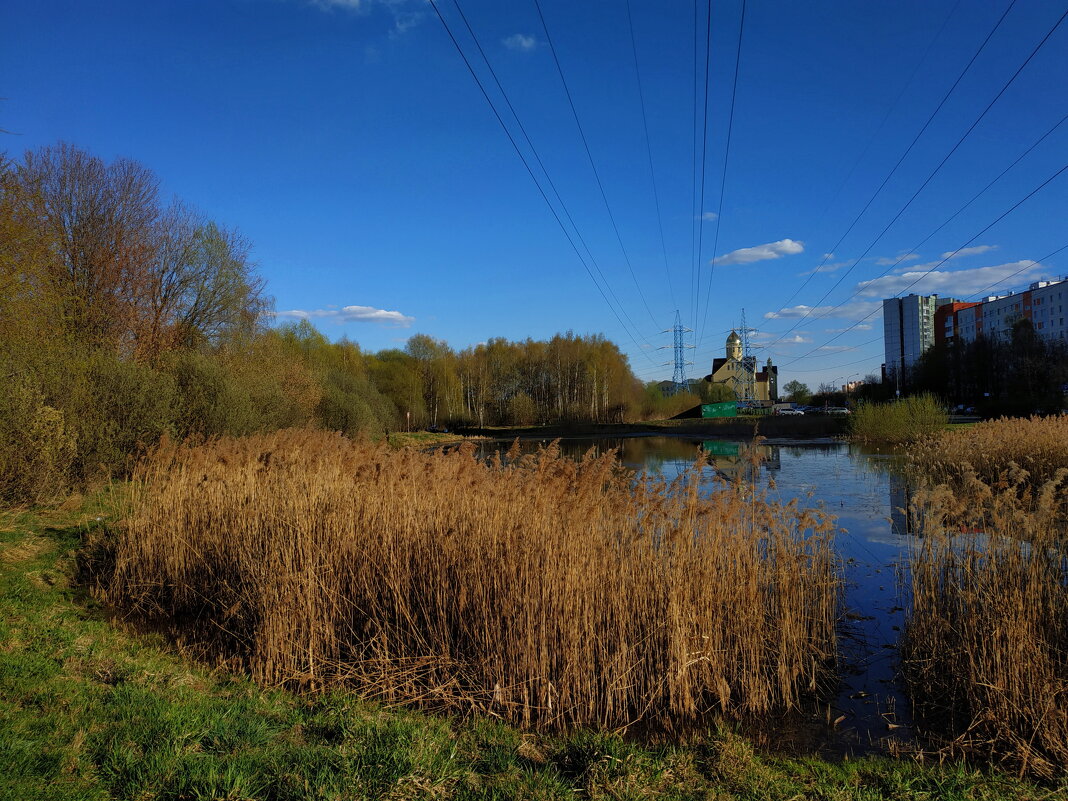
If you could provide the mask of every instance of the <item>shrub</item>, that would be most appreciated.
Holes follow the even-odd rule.
[[[46,404],[43,394],[27,379],[10,379],[4,392],[0,394],[0,501],[10,504],[34,503],[58,496],[69,486],[72,463],[76,452],[75,436],[62,411]]]
[[[138,454],[157,442],[162,434],[172,427],[175,387],[173,378],[164,372],[126,360],[107,352],[99,351],[69,362],[70,378],[67,395],[59,401],[77,433],[78,451],[75,467],[79,481],[90,481],[104,473],[125,473],[133,464]]]
[[[326,429],[340,432],[348,436],[366,435],[376,438],[383,436],[387,428],[396,427],[395,412],[390,401],[377,391],[366,376],[332,369],[323,378],[323,393],[317,408],[317,416],[320,423]]]
[[[859,403],[850,418],[850,429],[852,438],[861,442],[898,444],[915,442],[942,432],[948,423],[948,413],[934,396],[924,394],[886,403]]]

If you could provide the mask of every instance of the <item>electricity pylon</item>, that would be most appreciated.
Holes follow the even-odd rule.
[[[673,332],[674,370],[670,394],[675,394],[679,392],[688,390],[685,366],[694,364],[685,360],[685,350],[688,348],[692,349],[696,346],[685,344],[684,334],[693,330],[683,326],[679,312],[677,309],[674,327],[660,333]]]
[[[750,402],[756,400],[755,379],[757,370],[756,357],[752,353],[752,349],[757,346],[751,345],[749,334],[758,329],[748,327],[746,323],[745,312],[743,307],[741,317],[741,333],[743,352],[743,395],[742,400]]]

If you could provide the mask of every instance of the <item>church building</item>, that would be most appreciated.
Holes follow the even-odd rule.
[[[778,402],[777,372],[778,368],[768,359],[763,369],[758,371],[755,357],[744,357],[741,337],[733,330],[726,340],[725,357],[713,359],[712,373],[704,377],[705,381],[724,384],[733,390],[739,400],[746,399],[747,384],[752,386],[752,400],[774,402]]]

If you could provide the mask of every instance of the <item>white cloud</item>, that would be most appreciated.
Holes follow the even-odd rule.
[[[779,344],[808,344],[812,342],[812,338],[803,336],[800,334],[795,334],[781,340]]]
[[[367,14],[377,7],[385,8],[393,17],[394,25],[390,33],[391,38],[400,36],[419,24],[427,15],[424,2],[420,0],[305,0],[308,4],[325,11],[342,11],[360,14]],[[365,55],[372,61],[378,58],[378,53],[373,49],[368,53],[365,49]]]
[[[362,322],[368,322],[408,328],[416,318],[405,315],[398,311],[390,311],[369,306],[350,305],[340,308],[332,308],[312,310],[301,310],[297,309],[275,312],[275,317],[288,317],[305,320],[314,319],[331,319],[341,323]]]
[[[905,262],[919,259],[920,255],[916,253],[902,253],[894,257],[885,257],[876,259],[875,264],[879,266],[885,266],[894,265]]]
[[[843,345],[824,345],[817,348],[818,351],[829,352],[841,352],[855,349],[855,346]]]
[[[777,259],[783,256],[801,253],[804,249],[802,242],[789,239],[784,239],[778,241],[747,248],[738,249],[722,256],[713,259],[711,263],[725,265],[746,264],[766,260]]]
[[[808,275],[818,273],[828,273],[833,272],[848,264],[850,259],[835,261],[829,261],[834,258],[834,253],[827,253],[822,256],[819,264],[813,269],[798,274],[801,275]]]
[[[1023,260],[994,266],[952,271],[933,270],[928,272],[919,269],[895,275],[884,276],[857,284],[855,291],[860,296],[890,298],[906,290],[918,294],[937,294],[945,296],[962,297],[985,291],[988,287],[1013,276],[1021,283],[1033,280],[1042,269],[1042,265],[1036,261]]]
[[[881,301],[871,301],[853,300],[838,307],[832,306],[821,306],[813,307],[802,305],[781,309],[776,312],[768,312],[764,314],[764,319],[805,318],[810,317],[817,318],[830,317],[851,320],[863,320],[882,308]]]
[[[717,212],[705,212],[700,215],[700,220],[712,222],[719,218]]]
[[[950,251],[946,252],[941,255],[941,259],[948,259],[963,258],[968,256],[981,254],[995,249],[999,246],[984,245],[964,248],[957,251]]]
[[[538,45],[538,41],[535,36],[516,33],[504,39],[503,44],[508,48],[516,51],[529,52],[534,50]]]

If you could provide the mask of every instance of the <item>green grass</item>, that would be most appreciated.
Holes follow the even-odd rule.
[[[73,581],[78,552],[101,510],[88,505],[76,511],[10,514],[0,520],[0,799],[588,799],[908,799],[1034,799],[1055,797],[1059,789],[1022,783],[999,774],[953,765],[927,767],[908,760],[870,759],[843,762],[762,756],[738,735],[714,731],[690,746],[641,746],[612,735],[580,732],[564,737],[534,736],[486,719],[462,720],[382,707],[349,694],[301,695],[257,686],[240,676],[194,664],[177,655],[160,635],[137,633],[116,623]]]
[[[468,439],[478,439],[482,437],[473,437],[450,433],[422,431],[414,431],[412,432],[391,432],[388,436],[388,443],[391,447],[398,448],[409,446],[430,446],[440,444],[447,444],[464,441]]]

